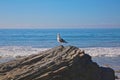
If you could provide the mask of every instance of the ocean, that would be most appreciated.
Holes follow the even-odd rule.
[[[57,41],[56,39],[57,33],[60,33],[62,38],[66,40],[68,43],[62,45],[68,46],[70,46],[69,45],[78,47],[81,49],[85,50],[85,52],[92,56],[93,61],[97,62],[100,66],[108,66],[113,68],[116,70],[120,70],[120,29],[0,29],[0,63],[6,62],[13,59],[18,56],[27,56],[33,54],[35,54],[41,51],[47,50],[47,49],[55,47],[60,45]]]
[[[57,33],[60,33],[63,38],[69,43],[64,45],[71,45],[79,47],[110,47],[120,47],[120,29],[0,29],[0,46],[27,46],[43,48],[49,48],[54,47],[59,45],[60,44],[56,41],[56,37]]]

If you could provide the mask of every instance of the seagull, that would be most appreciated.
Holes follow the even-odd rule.
[[[64,39],[63,40],[58,32],[57,37],[57,41],[60,43],[67,43]]]

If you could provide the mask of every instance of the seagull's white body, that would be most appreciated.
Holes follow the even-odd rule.
[[[60,43],[67,43],[64,39],[63,40],[58,32],[57,37],[57,41]]]
[[[59,32],[57,35],[57,40],[59,43],[61,38]]]

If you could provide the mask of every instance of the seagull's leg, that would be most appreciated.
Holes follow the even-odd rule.
[[[61,45],[61,42],[59,42],[59,45]]]
[[[62,46],[62,43],[59,44]]]

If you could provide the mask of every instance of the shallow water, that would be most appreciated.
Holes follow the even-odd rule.
[[[100,65],[100,66],[104,66],[113,68],[115,70],[120,70],[120,58],[118,57],[94,57],[91,59]]]

